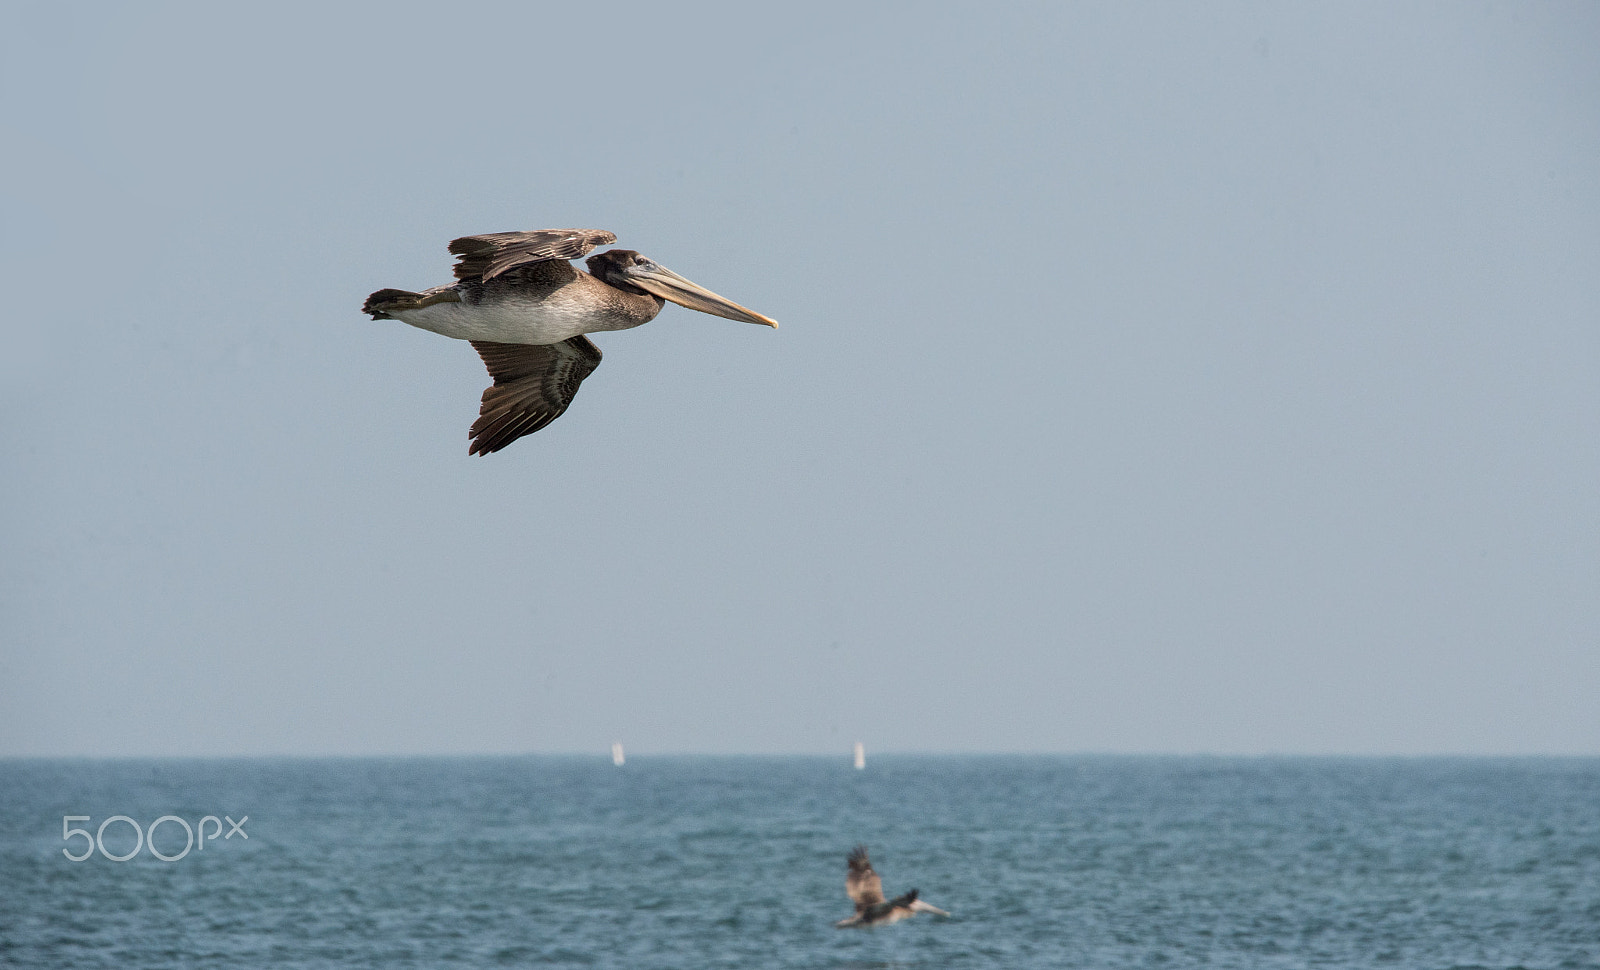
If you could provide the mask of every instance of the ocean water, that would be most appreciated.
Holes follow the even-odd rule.
[[[631,758],[623,768],[597,757],[175,761],[28,760],[0,762],[0,965],[31,967],[591,967],[608,968],[1131,967],[1600,968],[1600,759],[1297,759],[873,756],[859,772],[844,758]],[[845,854],[864,842],[889,893],[915,888],[952,918],[924,915],[876,930],[833,929],[852,909],[843,889]],[[136,847],[134,827],[143,831],[164,815],[203,825],[208,841],[195,849],[178,821],[161,822],[153,838],[163,862],[146,841],[128,861],[111,861]]]

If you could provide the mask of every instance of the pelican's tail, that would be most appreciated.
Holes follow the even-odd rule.
[[[371,315],[373,320],[394,319],[389,311],[416,307],[421,299],[421,294],[392,288],[387,288],[372,293],[365,301],[362,311]]]
[[[454,286],[440,286],[421,293],[390,288],[382,289],[371,294],[364,303],[362,311],[371,315],[373,320],[394,319],[393,312],[422,308],[444,302],[459,302],[460,296]]]

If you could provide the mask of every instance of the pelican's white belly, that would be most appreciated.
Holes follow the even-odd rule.
[[[420,308],[391,310],[392,316],[416,327],[459,339],[524,344],[553,344],[583,333],[609,328],[595,326],[595,315],[580,304],[547,300],[538,302],[499,301],[487,304],[470,304],[463,302],[443,302]]]

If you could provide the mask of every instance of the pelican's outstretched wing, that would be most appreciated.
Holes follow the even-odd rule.
[[[454,268],[455,277],[461,281],[477,279],[488,281],[514,267],[547,260],[571,260],[585,255],[597,246],[616,243],[616,235],[608,230],[564,229],[493,233],[459,238],[450,242],[448,250],[459,258]]]
[[[582,381],[601,363],[601,351],[586,336],[580,335],[554,344],[540,345],[471,341],[495,382],[483,392],[479,418],[472,424],[470,454],[486,454],[499,450],[518,438],[540,430],[561,415],[571,403]]]
[[[846,883],[847,892],[854,903],[858,914],[872,907],[884,902],[880,878],[872,868],[866,847],[858,845],[849,853]]]

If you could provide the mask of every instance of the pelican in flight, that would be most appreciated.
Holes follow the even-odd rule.
[[[483,393],[479,417],[470,430],[470,454],[488,454],[548,425],[568,408],[582,381],[600,364],[602,353],[585,334],[638,327],[655,318],[668,300],[688,308],[735,320],[777,328],[777,322],[707,290],[632,250],[613,249],[587,258],[587,273],[568,262],[617,240],[605,230],[560,229],[485,234],[454,239],[447,249],[457,257],[454,282],[418,292],[385,288],[369,295],[362,309],[375,320],[397,319],[416,327],[473,343],[494,382]]]
[[[914,888],[902,895],[886,901],[882,891],[880,878],[873,869],[865,846],[857,846],[849,854],[845,889],[855,905],[855,915],[836,923],[836,928],[887,924],[911,917],[920,912],[927,912],[949,917],[949,913],[918,899],[918,890]]]

